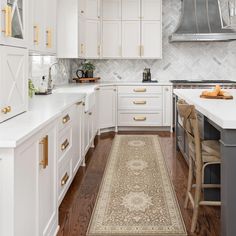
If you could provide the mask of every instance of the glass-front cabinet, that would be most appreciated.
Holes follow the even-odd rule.
[[[28,37],[27,32],[27,23],[26,25],[27,20],[26,18],[27,16],[28,0],[0,0],[1,6],[1,16],[0,21],[1,31],[0,44],[4,45],[22,47],[27,47],[27,41]]]

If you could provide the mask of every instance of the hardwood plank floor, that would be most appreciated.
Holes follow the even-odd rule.
[[[108,133],[96,138],[96,148],[90,150],[86,157],[87,166],[80,168],[72,184],[59,209],[59,218],[60,230],[57,236],[85,236],[97,195],[103,174],[114,137],[115,133]],[[181,154],[175,151],[175,143],[174,136],[168,132],[148,132],[148,134],[158,134],[160,137],[160,141],[165,159],[166,158],[168,167],[174,186],[178,200],[185,223],[189,235],[192,213],[191,206],[188,210],[183,208],[187,181],[188,168]],[[200,208],[200,213],[196,233],[190,235],[211,236],[220,236],[220,207],[204,207],[206,206]],[[133,134],[132,132],[122,132],[119,134]],[[144,132],[135,132],[134,134],[144,134]]]

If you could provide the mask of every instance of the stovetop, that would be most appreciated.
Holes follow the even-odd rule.
[[[236,84],[236,81],[228,80],[170,80],[170,82],[172,82],[174,84]]]

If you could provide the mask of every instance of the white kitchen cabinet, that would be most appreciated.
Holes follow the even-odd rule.
[[[28,0],[3,0],[0,2],[2,13],[1,11],[0,20],[1,29],[0,38],[0,44],[10,46],[21,47],[25,47],[25,49],[28,45],[28,29],[27,25],[28,21]]]
[[[162,4],[162,0],[141,0],[142,2],[142,14],[141,16],[142,20],[160,21],[161,20]]]
[[[140,20],[141,15],[141,11],[140,6],[141,8],[141,4],[140,0],[122,0],[122,20]]]
[[[93,20],[98,20],[100,17],[100,0],[87,0],[86,3],[86,12],[85,10],[86,19]]]
[[[99,122],[98,127],[100,130],[108,128],[111,128],[116,126],[116,87],[114,86],[107,86],[103,87],[100,87],[98,91],[98,118]]]
[[[57,26],[57,0],[49,0],[51,1],[43,0],[39,1],[37,0],[33,0],[29,2],[30,9],[29,14],[30,19],[28,24],[29,28],[29,46],[32,53],[37,52],[35,53],[48,54],[56,54],[56,46],[57,34],[56,30]]]
[[[83,135],[82,137],[83,131],[82,133],[83,125],[83,118],[84,108],[81,101],[80,103],[75,104],[73,121],[72,138],[73,141],[72,142],[73,155],[72,160],[72,166],[73,176],[75,175],[79,168],[82,160],[82,143]]]
[[[170,86],[163,86],[163,126],[171,126],[172,124],[172,93],[172,87]]]
[[[140,56],[141,51],[140,34],[140,21],[122,21],[122,57],[127,58],[139,58]]]
[[[141,36],[141,58],[156,58],[154,59],[162,58],[162,43],[161,22],[159,21],[142,21]]]
[[[122,55],[122,50],[121,25],[121,21],[103,21],[102,43],[102,56],[105,58],[120,58]]]
[[[53,122],[14,149],[0,149],[0,156],[1,158],[0,165],[4,166],[2,174],[4,191],[0,198],[4,204],[1,205],[0,218],[0,235],[17,236],[25,235],[26,236],[38,235],[43,236],[56,234],[58,227],[57,189],[56,183],[57,171],[56,148],[56,127],[55,122]]]
[[[100,48],[100,22],[96,20],[86,20],[85,33],[85,57],[88,58],[99,58],[101,49]]]
[[[105,20],[121,20],[121,0],[102,0],[102,19]]]
[[[27,110],[28,102],[28,50],[23,48],[10,47],[6,46],[0,46],[0,122],[1,122],[19,114]]]

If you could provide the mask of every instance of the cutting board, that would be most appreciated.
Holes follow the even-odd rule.
[[[96,82],[101,79],[99,78],[101,77],[97,77],[93,78],[79,78],[81,79],[76,78],[72,79],[76,81],[76,83],[81,83],[92,82]]]
[[[201,98],[212,99],[223,99],[228,100],[233,99],[233,96],[232,95],[226,96],[214,96],[200,95]]]

